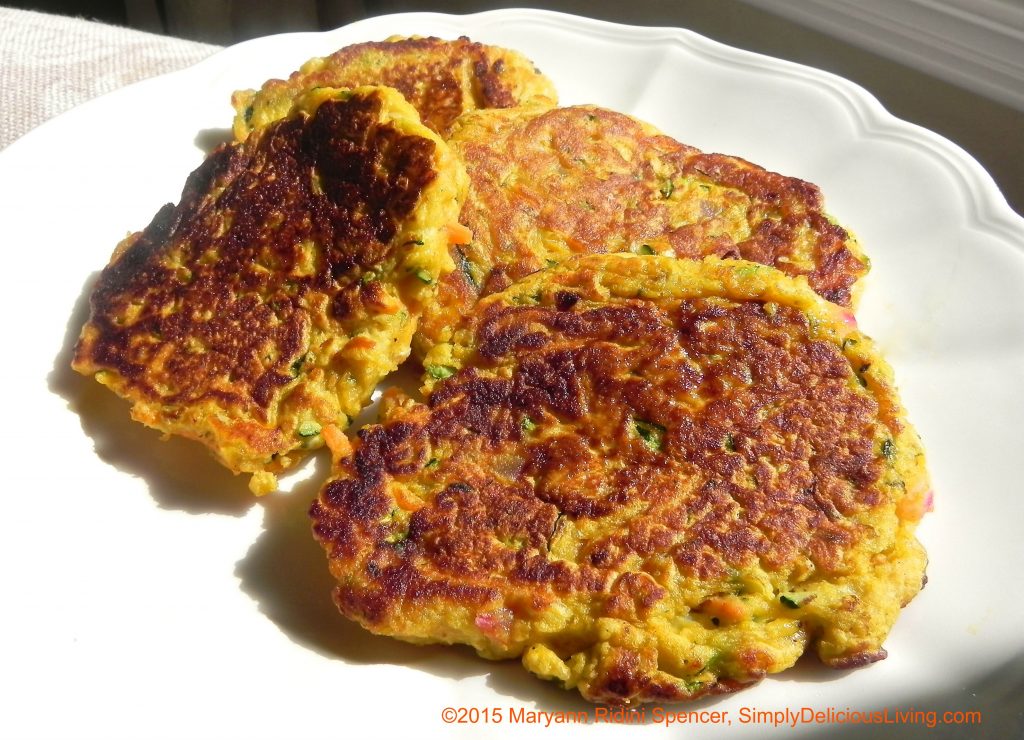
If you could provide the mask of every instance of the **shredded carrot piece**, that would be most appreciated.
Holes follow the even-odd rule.
[[[410,494],[400,486],[396,486],[390,491],[394,497],[396,502],[403,511],[414,512],[424,507],[424,502],[418,498]]]
[[[352,339],[345,346],[346,350],[350,349],[355,350],[373,349],[375,345],[374,341],[366,337],[360,336]]]
[[[451,223],[447,225],[448,240],[450,244],[456,244],[461,245],[470,243],[472,239],[472,231],[467,227],[458,223]]]
[[[330,450],[333,461],[336,462],[342,458],[352,454],[353,449],[347,436],[336,425],[328,425],[323,428],[321,433],[327,446]]]

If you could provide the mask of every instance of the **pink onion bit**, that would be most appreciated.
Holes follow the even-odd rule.
[[[491,638],[501,642],[507,641],[511,628],[514,614],[508,608],[500,608],[493,611],[478,614],[475,618],[474,623],[481,632]]]

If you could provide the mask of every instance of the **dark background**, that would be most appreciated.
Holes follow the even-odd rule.
[[[992,175],[1013,209],[1024,215],[1024,113],[931,76],[735,0],[557,0],[549,2],[468,0],[217,0],[207,3],[172,0],[41,0],[0,3],[16,7],[84,17],[224,45],[254,37],[296,30],[326,30],[368,16],[409,11],[467,13],[503,7],[539,7],[636,25],[673,26],[687,28],[726,44],[831,71],[867,88],[892,114],[941,134],[970,152]]]

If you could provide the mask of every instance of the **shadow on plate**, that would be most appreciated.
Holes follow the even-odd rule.
[[[370,634],[340,614],[331,599],[334,581],[329,572],[325,553],[312,536],[308,509],[327,473],[329,458],[324,450],[312,457],[313,473],[307,479],[297,483],[291,493],[268,496],[259,501],[264,513],[263,532],[234,569],[242,591],[252,598],[262,613],[296,644],[328,658],[355,664],[392,664],[414,666],[445,677],[462,678],[485,673],[488,667],[465,649],[453,649],[441,646],[417,646]]]
[[[91,378],[80,375],[70,368],[78,335],[89,314],[89,297],[100,273],[89,275],[69,317],[61,345],[46,380],[49,390],[66,400],[69,410],[78,416],[83,432],[92,439],[97,456],[107,464],[146,481],[151,496],[160,507],[195,514],[213,513],[240,516],[257,504],[264,511],[264,531],[235,569],[243,591],[253,599],[260,611],[296,643],[328,657],[352,663],[394,663],[420,668],[440,676],[459,678],[486,674],[491,665],[474,657],[469,649],[437,646],[419,647],[372,635],[340,615],[330,598],[333,584],[323,552],[312,536],[307,511],[329,469],[326,450],[312,456],[297,471],[293,489],[258,499],[248,491],[245,476],[234,476],[215,461],[199,443],[175,437],[163,440],[161,434],[130,419],[128,404]],[[405,368],[389,383],[414,393],[418,374]],[[371,421],[376,410],[372,406],[359,415],[362,422]]]
[[[83,432],[92,439],[98,458],[117,469],[145,480],[152,497],[161,508],[196,514],[211,513],[240,516],[258,501],[248,490],[248,475],[234,475],[218,463],[202,445],[194,441],[172,436],[167,437],[131,419],[128,404],[93,379],[81,375],[70,368],[79,333],[89,316],[89,298],[100,272],[91,273],[85,282],[67,323],[62,343],[47,379],[48,389],[67,401],[68,408],[78,416]],[[411,360],[393,373],[381,387],[396,387],[418,399],[419,370]],[[283,488],[288,489],[290,478],[306,478],[309,460],[302,462],[282,477]],[[356,419],[355,428],[375,420],[378,406],[375,402],[366,407]]]
[[[159,507],[196,514],[213,513],[240,516],[255,504],[264,510],[264,531],[234,568],[242,590],[253,599],[259,610],[297,644],[326,657],[354,664],[396,664],[457,680],[481,676],[497,695],[532,703],[536,709],[551,712],[593,711],[594,706],[572,692],[529,675],[517,660],[493,662],[478,658],[468,647],[417,646],[370,634],[339,614],[330,597],[334,583],[319,545],[311,536],[307,510],[328,473],[329,459],[324,450],[307,460],[292,491],[257,499],[248,492],[245,476],[235,476],[216,463],[200,444],[179,438],[162,439],[160,434],[130,419],[127,404],[91,378],[81,376],[69,367],[79,332],[89,315],[89,296],[99,273],[93,273],[85,282],[66,327],[63,341],[47,379],[49,389],[66,400],[69,409],[78,415],[83,431],[92,439],[98,456],[106,463],[146,481],[151,495]],[[922,701],[917,708],[939,706],[963,711],[981,707],[989,730],[997,720],[1003,737],[1024,737],[1024,658],[1010,664],[977,692]],[[829,669],[807,655],[791,670],[766,680],[817,683],[841,679],[847,672]],[[920,724],[897,726],[901,737],[974,737],[970,727],[931,728]],[[419,373],[407,363],[387,382],[416,397]],[[842,728],[831,725],[828,736],[848,740],[867,736],[863,727]],[[722,697],[710,697],[691,703],[666,707],[669,711],[698,710],[722,701]],[[371,422],[377,413],[375,403],[361,413],[358,423]]]
[[[328,570],[325,555],[311,535],[307,511],[328,472],[329,458],[324,450],[310,457],[298,471],[301,475],[292,490],[258,499],[248,492],[245,476],[234,476],[215,461],[200,444],[174,437],[164,441],[159,433],[131,420],[126,403],[96,381],[73,372],[70,365],[78,335],[89,314],[89,297],[99,272],[87,278],[68,322],[63,341],[47,379],[50,390],[66,400],[69,409],[78,415],[83,430],[93,441],[97,455],[108,465],[144,479],[155,502],[161,507],[195,514],[214,513],[241,516],[254,504],[263,507],[265,529],[234,569],[242,590],[253,599],[258,609],[296,644],[328,658],[355,664],[399,664],[446,678],[459,680],[483,675],[488,686],[499,695],[529,702],[542,711],[592,711],[594,706],[572,692],[531,676],[517,660],[493,662],[478,658],[471,649],[461,646],[417,646],[370,634],[339,614],[330,597],[334,582]],[[419,372],[408,362],[386,382],[417,398]],[[842,673],[808,665],[793,670],[805,680],[822,680]],[[376,403],[361,412],[357,424],[368,423],[376,417]],[[693,710],[720,700],[718,696],[685,705]]]
[[[837,669],[827,666],[821,662],[815,654],[813,648],[810,648],[799,658],[794,666],[780,673],[769,676],[764,680],[769,681],[801,683],[814,683],[818,684],[841,680],[853,671],[870,670],[870,665],[861,668],[851,669]]]
[[[531,702],[535,708],[548,712],[593,711],[594,705],[582,699],[576,691],[566,691],[553,683],[541,680],[528,673],[517,660],[493,662],[478,657],[466,646],[415,645],[371,634],[339,613],[330,597],[335,581],[329,572],[324,551],[311,535],[308,508],[327,472],[329,457],[322,451],[312,458],[313,474],[297,484],[291,493],[269,496],[259,500],[264,512],[263,532],[234,569],[243,592],[253,599],[261,613],[273,622],[293,642],[326,658],[355,665],[368,664],[402,665],[444,678],[459,680],[481,676],[496,694],[513,700]],[[723,697],[709,697],[686,705],[689,709],[700,709],[719,701]]]
[[[174,437],[164,440],[161,434],[130,419],[128,404],[93,379],[78,375],[70,366],[78,336],[89,315],[89,297],[99,275],[96,271],[84,283],[66,327],[63,340],[47,379],[49,390],[66,400],[69,410],[78,415],[83,432],[92,439],[97,456],[107,464],[146,481],[152,498],[162,508],[197,514],[213,513],[240,516],[256,504],[264,509],[264,531],[234,569],[242,590],[253,599],[259,610],[297,644],[330,658],[355,664],[390,663],[413,667],[440,676],[458,679],[484,675],[496,668],[497,687],[516,685],[511,678],[503,681],[500,676],[514,671],[526,688],[531,680],[518,665],[498,665],[479,659],[466,647],[416,646],[372,635],[340,615],[330,598],[333,584],[323,552],[312,536],[307,510],[328,472],[329,458],[325,450],[312,456],[298,469],[293,489],[258,499],[249,492],[245,476],[235,476],[218,464],[199,443]],[[415,395],[419,377],[415,368],[404,367],[387,382]],[[359,423],[372,422],[377,410],[374,403],[360,414]]]
[[[196,146],[203,151],[206,156],[212,153],[216,148],[222,144],[233,141],[233,134],[231,128],[210,128],[208,129],[201,129],[196,135],[193,141]]]
[[[162,508],[197,514],[212,513],[240,516],[254,504],[255,498],[248,490],[246,476],[235,476],[218,464],[202,446],[192,441],[172,437],[164,441],[161,434],[130,419],[128,404],[96,381],[76,373],[70,366],[79,333],[89,314],[89,297],[99,273],[95,272],[86,280],[68,322],[62,344],[47,379],[49,389],[66,400],[70,410],[78,415],[83,432],[92,439],[96,453],[105,463],[127,473],[144,479],[155,502]]]
[[[898,705],[864,706],[853,701],[834,710],[875,713],[880,719],[869,723],[800,724],[797,729],[805,733],[801,737],[824,738],[831,740],[872,740],[876,738],[897,738],[901,740],[974,740],[981,738],[1024,738],[1024,653],[1009,658],[977,679],[959,681],[959,688],[929,693],[922,692],[911,702]],[[828,707],[811,707],[820,712]],[[949,666],[950,672],[956,672],[957,666]],[[792,707],[793,711],[799,711],[800,707]],[[946,712],[954,713],[947,719]]]

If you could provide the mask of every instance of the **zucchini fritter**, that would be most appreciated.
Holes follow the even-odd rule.
[[[889,369],[866,337],[853,328],[849,313],[772,268],[741,260],[689,260],[620,254],[586,256],[536,274],[480,302],[449,344],[437,346],[426,361],[435,382],[426,405],[395,397],[385,406],[383,424],[364,428],[352,454],[341,459],[311,510],[316,536],[328,554],[339,609],[371,631],[415,642],[467,643],[488,659],[521,656],[526,669],[600,702],[674,701],[736,689],[791,666],[808,647],[831,667],[855,667],[886,657],[882,644],[903,607],[921,588],[927,558],[912,532],[927,506],[929,486],[918,437],[905,421]]]
[[[454,120],[463,112],[483,108],[506,108],[526,103],[556,105],[557,95],[552,83],[518,52],[472,42],[464,37],[454,40],[392,37],[382,42],[366,42],[345,47],[327,57],[310,59],[286,80],[268,80],[260,90],[235,91],[231,99],[237,113],[233,128],[236,139],[244,140],[252,130],[279,118],[289,110],[293,97],[318,86],[353,87],[361,85],[385,85],[398,89],[421,115],[423,123],[442,136],[446,136]]]
[[[465,162],[471,183],[462,218],[475,238],[452,253],[459,269],[444,279],[438,306],[429,308],[414,339],[414,349],[421,358],[434,344],[447,340],[458,316],[466,312],[479,297],[502,289],[515,279],[578,254],[612,252],[673,255],[686,258],[710,256],[740,258],[774,266],[788,275],[805,275],[814,291],[843,307],[852,305],[857,281],[868,271],[854,237],[827,217],[819,189],[808,182],[770,172],[737,157],[704,153],[660,133],[654,127],[623,114],[590,105],[558,109],[528,108],[474,111],[458,119],[448,142]]]
[[[91,316],[81,334],[72,366],[132,402],[132,417],[150,427],[202,441],[231,471],[255,473],[249,485],[258,494],[276,488],[275,473],[292,465],[305,450],[323,445],[325,435],[337,434],[358,413],[381,378],[405,359],[423,302],[433,299],[437,279],[452,268],[447,244],[465,193],[465,172],[438,136],[420,123],[416,111],[391,88],[364,87],[353,90],[320,89],[298,99],[290,116],[260,130],[243,143],[220,147],[188,178],[179,205],[165,205],[146,229],[121,242],[91,295]]]

